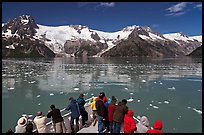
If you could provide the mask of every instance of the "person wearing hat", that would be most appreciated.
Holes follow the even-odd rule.
[[[33,121],[35,124],[37,128],[39,134],[40,133],[47,133],[46,121],[47,117],[43,115],[41,111],[39,111],[38,113],[37,111],[37,116],[35,117]]]
[[[26,133],[26,125],[28,121],[26,117],[22,117],[18,120],[17,125],[15,128],[15,133]]]

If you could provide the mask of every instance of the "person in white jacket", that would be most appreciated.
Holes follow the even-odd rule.
[[[149,131],[150,128],[148,118],[146,116],[142,116],[139,123],[136,124],[137,128],[137,131],[135,132],[140,133],[146,133],[148,129]]]
[[[40,133],[48,133],[47,129],[46,124],[47,117],[42,114],[43,113],[39,111],[38,113],[37,111],[37,116],[35,117],[33,121],[35,124],[37,128],[39,134]]]

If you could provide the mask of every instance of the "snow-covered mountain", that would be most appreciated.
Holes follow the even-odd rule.
[[[189,37],[181,33],[165,34],[161,34],[157,32],[154,32],[151,28],[147,27],[132,25],[134,26],[128,26],[119,31],[115,32],[104,32],[96,30],[90,29],[89,27],[80,25],[54,26],[47,26],[36,24],[34,20],[31,16],[24,15],[16,18],[11,19],[6,23],[2,25],[2,32],[3,48],[7,50],[15,50],[16,48],[23,49],[22,53],[35,51],[35,53],[39,53],[41,55],[49,55],[46,53],[52,51],[56,55],[62,54],[68,56],[85,56],[83,55],[92,56],[155,56],[159,57],[168,56],[173,56],[186,55],[190,53],[198,47],[202,45],[202,36]],[[145,55],[137,51],[139,46],[141,52],[146,52],[145,49],[149,51]],[[28,42],[33,45],[31,46],[27,45],[26,47],[21,43]],[[128,48],[123,47],[128,45]],[[122,50],[120,51],[114,52],[117,50]],[[39,48],[39,43],[41,44]],[[8,57],[10,55],[7,53]],[[132,47],[133,49],[129,49]]]

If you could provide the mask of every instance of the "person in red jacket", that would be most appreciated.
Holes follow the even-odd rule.
[[[160,130],[162,130],[162,126],[163,126],[162,122],[159,120],[157,120],[154,124],[154,125],[153,129],[150,129],[146,132],[149,133],[164,133]]]
[[[128,110],[128,113],[125,115],[124,120],[124,133],[135,133],[133,132],[137,130],[136,123],[133,117],[134,113],[133,110]]]
[[[116,100],[115,96],[112,96],[112,100],[110,104],[108,106],[108,117],[109,125],[110,133],[113,133],[113,119],[112,121],[113,117],[113,114],[115,110],[116,106],[117,98]]]

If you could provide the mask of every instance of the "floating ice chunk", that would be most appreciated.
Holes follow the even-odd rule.
[[[142,82],[146,82],[146,80],[142,80]]]
[[[191,108],[199,114],[202,114],[202,111],[194,108]]]
[[[92,96],[95,94],[91,93]]]
[[[146,109],[148,110],[150,108],[147,107]]]
[[[55,85],[49,85],[53,87]]]
[[[130,93],[130,95],[133,95],[133,93]]]
[[[158,104],[162,104],[163,103],[159,101]]]
[[[163,83],[162,82],[158,83],[162,85]]]
[[[127,102],[132,102],[134,99],[132,97],[129,99],[127,99]]]
[[[169,104],[169,101],[164,101],[164,103]]]
[[[38,98],[42,95],[38,95],[36,97]]]
[[[149,106],[152,106],[152,104],[149,104]]]
[[[42,104],[40,103],[37,105],[40,106]]]
[[[65,93],[61,91],[60,94],[61,94]]]
[[[129,80],[132,78],[128,77]]]
[[[182,117],[180,116],[176,119],[180,119]]]
[[[170,87],[167,89],[171,90],[175,90],[175,87]]]
[[[12,88],[8,88],[8,90],[13,90],[15,88],[10,87]]]
[[[55,94],[51,93],[48,95],[52,96]]]
[[[32,81],[29,83],[35,83],[37,81]]]
[[[139,98],[137,101],[138,102],[140,102]]]
[[[156,84],[158,82],[155,81],[154,83]]]
[[[152,100],[151,102],[153,103],[155,101]]]
[[[199,90],[196,91],[203,91],[199,89]]]
[[[30,74],[26,72],[25,74],[24,72],[25,75]]]
[[[125,90],[128,90],[128,88],[125,88]]]
[[[160,107],[154,106],[153,107],[153,108],[158,109]]]
[[[74,91],[78,91],[80,89],[78,88],[74,88]]]

